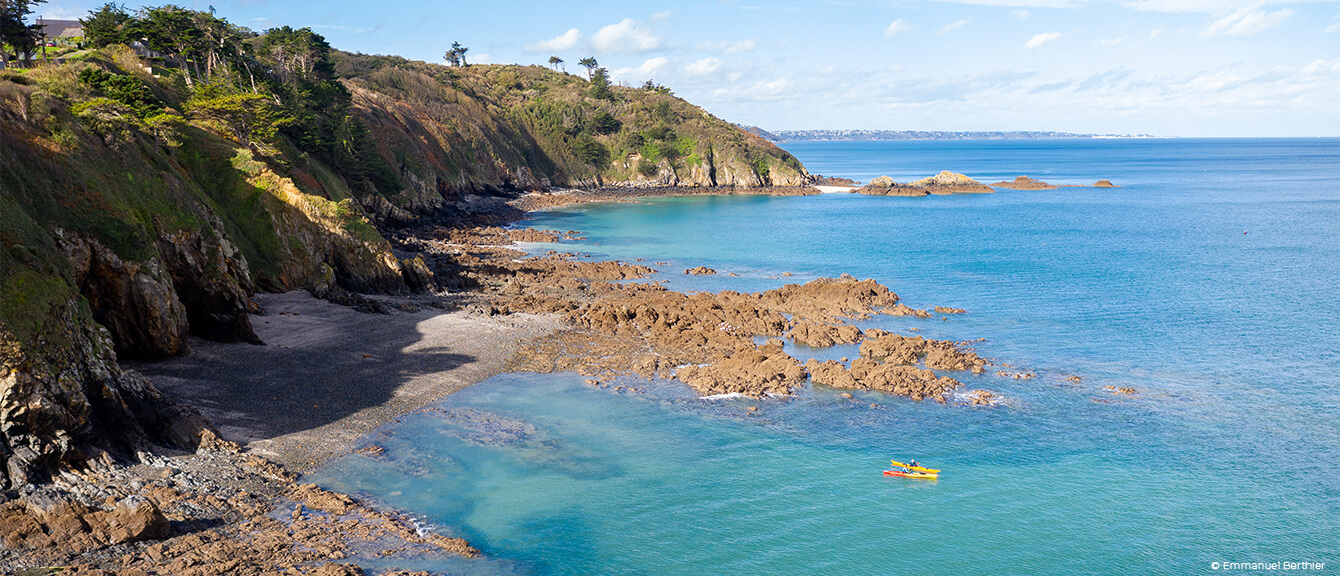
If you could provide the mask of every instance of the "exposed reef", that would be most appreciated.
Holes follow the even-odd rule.
[[[1044,182],[1033,179],[1027,176],[1018,176],[1013,181],[1005,182],[999,182],[991,185],[992,187],[1009,189],[1014,190],[1052,190],[1057,189],[1057,186]]]
[[[895,182],[888,176],[882,176],[874,179],[866,185],[856,190],[857,193],[879,196],[917,196],[980,193],[993,193],[993,189],[964,175],[947,171],[943,171],[936,175],[909,183],[903,184]]]

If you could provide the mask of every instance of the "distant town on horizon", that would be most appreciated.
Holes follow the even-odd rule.
[[[1084,134],[1050,131],[904,131],[855,129],[833,130],[780,130],[770,131],[754,126],[739,125],[743,129],[772,142],[795,141],[872,141],[895,140],[1010,140],[1033,139],[1104,139],[1127,138],[1156,138],[1149,134]]]

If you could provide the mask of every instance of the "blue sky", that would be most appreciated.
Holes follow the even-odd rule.
[[[1149,133],[1161,136],[1340,136],[1340,1],[1216,0],[961,0],[930,2],[818,1],[720,1],[660,3],[597,0],[571,3],[532,1],[433,2],[417,0],[395,2],[239,0],[181,1],[177,3],[202,10],[212,4],[220,16],[257,30],[279,25],[313,28],[343,50],[389,54],[437,62],[453,40],[468,46],[470,62],[541,64],[558,54],[575,73],[579,58],[593,54],[621,81],[635,85],[651,78],[724,119],[771,129],[860,128],[902,130],[1047,130],[1107,133]],[[78,17],[103,2],[52,0],[38,9],[48,17]]]

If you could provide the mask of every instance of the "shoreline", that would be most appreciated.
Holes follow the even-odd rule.
[[[233,569],[181,570],[215,554],[248,558],[264,567],[315,568],[319,560],[337,561],[373,527],[395,535],[383,553],[427,545],[430,554],[478,555],[464,540],[419,531],[406,513],[378,510],[358,500],[297,483],[298,475],[353,450],[358,440],[407,413],[424,408],[461,389],[506,371],[571,372],[606,380],[625,376],[675,378],[703,396],[740,393],[754,397],[789,393],[808,379],[835,388],[858,388],[941,402],[961,384],[930,370],[980,370],[991,363],[971,352],[970,343],[939,342],[872,329],[865,333],[846,323],[879,314],[928,317],[931,312],[907,308],[886,286],[845,276],[757,294],[761,302],[707,301],[646,282],[615,283],[645,277],[656,270],[635,263],[580,261],[558,251],[527,259],[514,242],[577,239],[573,233],[491,227],[459,222],[399,233],[393,243],[428,260],[440,284],[457,290],[432,296],[368,296],[389,313],[365,313],[299,291],[255,296],[266,313],[253,317],[256,333],[267,345],[213,343],[193,338],[191,356],[153,363],[123,362],[121,366],[140,372],[169,397],[198,408],[222,436],[202,443],[200,452],[148,456],[150,464],[108,464],[49,488],[37,502],[74,500],[84,507],[47,509],[17,500],[0,512],[0,526],[72,521],[94,530],[96,509],[136,504],[155,526],[213,524],[211,528],[142,535],[92,549],[67,542],[49,542],[43,548],[0,551],[0,565],[144,566],[198,575],[236,573]],[[534,212],[560,206],[661,197],[728,194],[815,195],[820,188],[696,188],[616,189],[522,196],[479,216],[505,227],[523,222]],[[782,351],[781,337],[811,343],[863,343],[874,347],[881,359],[860,358],[849,368],[834,361],[801,363]],[[631,306],[702,317],[669,331],[653,329],[637,337],[633,322],[601,323],[613,309]],[[278,539],[277,548],[255,549],[256,533]],[[0,532],[12,546],[24,534]],[[752,340],[755,333],[772,338],[761,347]],[[275,516],[294,505],[291,522]],[[720,320],[712,309],[736,314]],[[216,547],[200,547],[203,533]]]

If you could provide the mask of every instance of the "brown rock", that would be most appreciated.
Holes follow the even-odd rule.
[[[936,313],[945,314],[963,314],[967,312],[965,309],[953,308],[949,307],[937,306],[933,308]]]
[[[713,275],[717,274],[717,271],[711,268],[704,266],[701,266],[689,269],[684,271],[684,274],[689,275]]]
[[[289,496],[295,500],[303,503],[310,508],[337,515],[343,515],[356,505],[354,501],[346,495],[324,490],[313,484],[296,485],[291,488]]]
[[[743,348],[726,358],[706,366],[690,366],[680,369],[676,377],[700,393],[706,395],[741,393],[751,397],[762,397],[766,395],[790,395],[793,388],[803,383],[806,373],[795,359],[783,352],[781,340],[770,340],[766,345],[755,348]]]
[[[861,341],[863,334],[858,328],[846,324],[836,325],[822,324],[810,322],[797,323],[786,335],[797,343],[813,348],[827,348],[839,344],[851,344]]]
[[[365,572],[360,567],[350,564],[340,564],[328,562],[312,572],[312,576],[364,576]]]
[[[1104,179],[1096,182],[1092,187],[1103,188],[1111,188],[1118,187],[1108,180]]]
[[[975,390],[969,394],[969,396],[971,405],[991,405],[997,396],[991,392],[986,390]]]
[[[1031,179],[1027,176],[1019,176],[1010,182],[1000,182],[991,185],[994,187],[1016,190],[1050,190],[1057,189],[1057,186],[1040,181]]]
[[[867,185],[857,190],[860,194],[874,195],[915,196],[970,193],[991,193],[995,190],[964,175],[947,171],[943,171],[936,175],[906,184],[899,184],[894,182],[886,176],[874,179]]]
[[[855,379],[844,365],[838,362],[830,360],[821,362],[815,359],[810,359],[804,364],[810,378],[813,383],[839,389],[855,389],[864,388]],[[853,398],[850,394],[843,393],[842,398]]]
[[[417,255],[411,258],[400,259],[400,266],[401,272],[407,286],[413,291],[422,293],[436,288],[436,283],[433,272],[429,268],[421,256]]]
[[[551,231],[543,231],[532,228],[524,229],[507,229],[506,234],[513,242],[551,243],[558,242],[561,236],[566,235]],[[566,234],[568,236],[574,236],[580,233],[575,231],[571,231]]]
[[[171,533],[170,523],[152,502],[140,496],[130,496],[119,502],[113,510],[99,514],[101,520],[106,526],[106,543],[115,544],[165,538]]]

